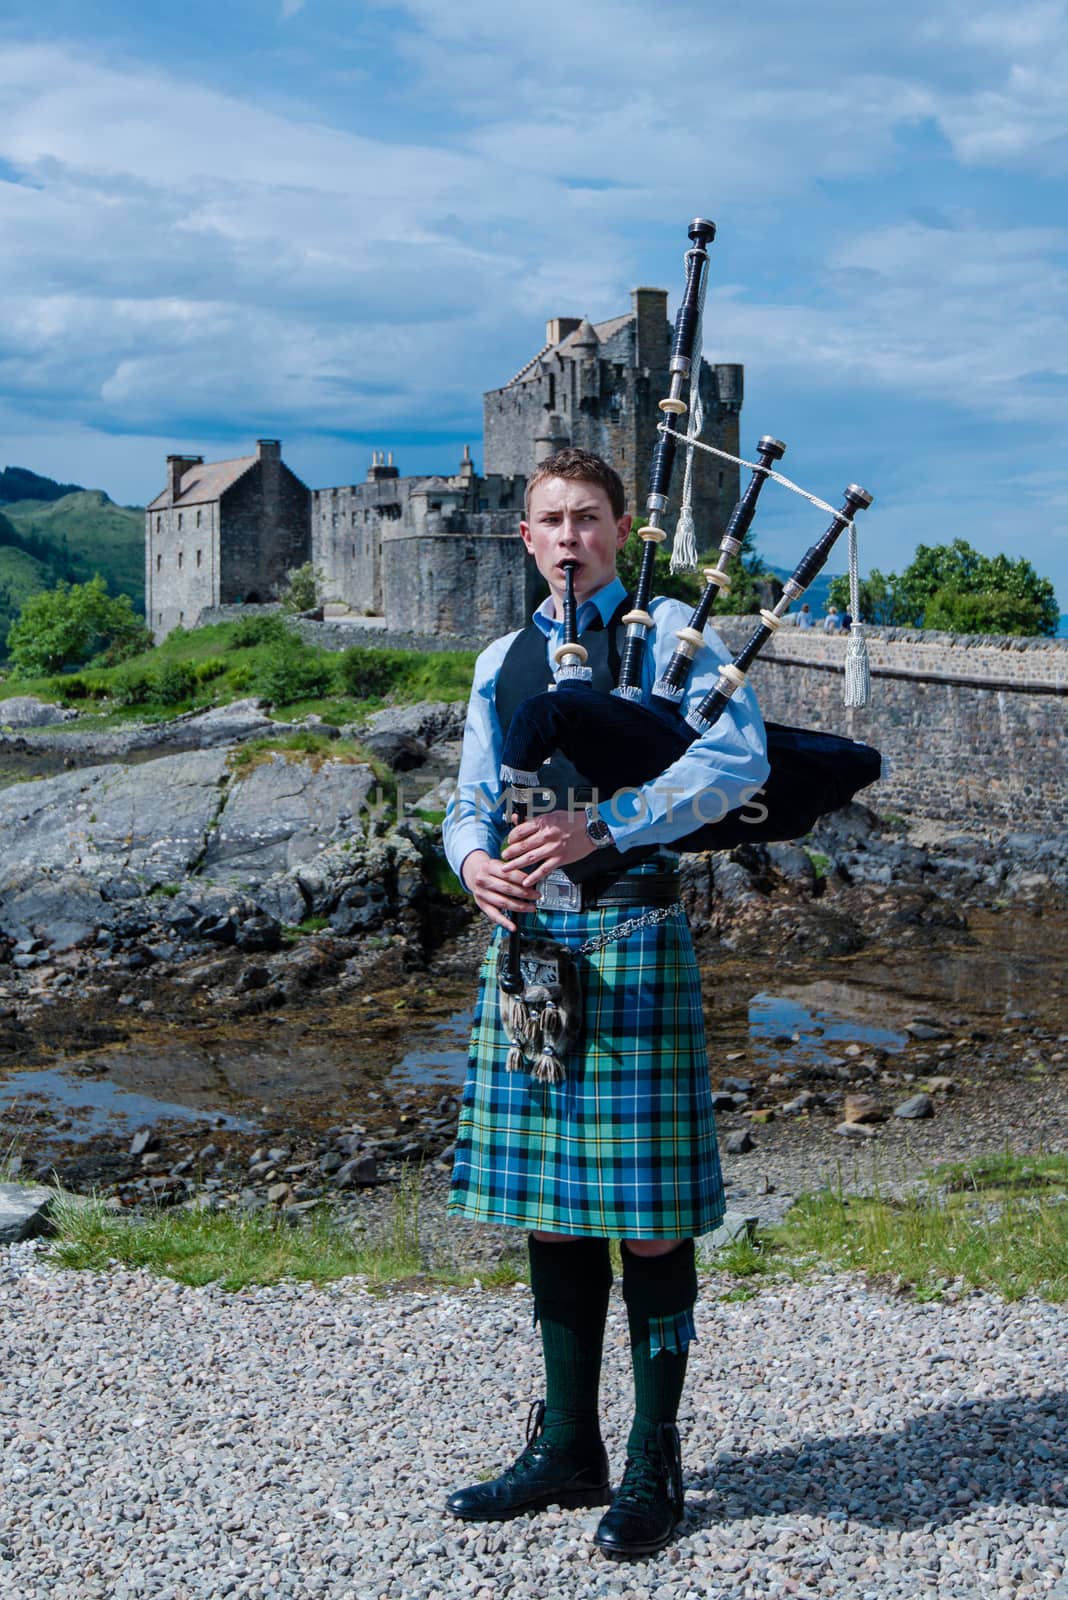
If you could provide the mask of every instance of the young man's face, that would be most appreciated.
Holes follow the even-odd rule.
[[[530,500],[529,521],[520,522],[520,531],[525,547],[533,557],[540,573],[548,582],[560,616],[565,581],[561,561],[575,560],[574,585],[578,601],[598,591],[615,577],[617,552],[627,540],[631,525],[631,515],[615,518],[605,489],[587,482],[549,477],[536,486]]]

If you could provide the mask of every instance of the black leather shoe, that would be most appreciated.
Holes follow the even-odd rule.
[[[590,1507],[608,1504],[610,1497],[608,1461],[602,1444],[581,1455],[554,1445],[543,1434],[545,1403],[539,1400],[532,1405],[527,1422],[527,1446],[514,1464],[496,1479],[459,1490],[447,1498],[446,1510],[464,1520],[483,1521],[504,1520],[556,1504],[565,1508]]]
[[[623,1478],[609,1509],[602,1518],[595,1535],[595,1544],[608,1554],[625,1557],[645,1555],[659,1550],[669,1542],[685,1513],[679,1437],[674,1424],[661,1424],[655,1440],[648,1441],[640,1455],[627,1460]]]

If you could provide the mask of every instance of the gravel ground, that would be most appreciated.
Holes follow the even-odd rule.
[[[978,1293],[932,1305],[891,1297],[845,1275],[771,1285],[747,1302],[723,1302],[724,1283],[706,1274],[682,1418],[689,1515],[676,1543],[656,1557],[624,1566],[601,1557],[589,1542],[597,1513],[553,1512],[503,1525],[467,1526],[442,1515],[444,1494],[514,1456],[540,1368],[527,1291],[399,1291],[376,1297],[354,1279],[321,1290],[292,1285],[227,1294],[118,1270],[99,1275],[52,1270],[33,1244],[0,1251],[0,1323],[5,1331],[0,1396],[0,1588],[18,1600],[122,1600],[234,1596],[376,1600],[496,1600],[496,1596],[700,1600],[707,1596],[832,1596],[853,1599],[1068,1596],[1068,1394],[1063,1383],[1068,1311],[1030,1299],[1010,1307]],[[604,1390],[606,1437],[616,1473],[629,1416],[626,1325],[617,1290],[609,1317]]]

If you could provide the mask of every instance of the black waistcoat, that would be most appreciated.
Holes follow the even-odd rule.
[[[554,681],[547,660],[545,636],[532,621],[518,633],[507,652],[499,672],[495,689],[495,704],[502,733],[506,735],[513,715],[522,701],[547,689]],[[581,635],[581,643],[587,651],[587,664],[593,671],[592,686],[609,694],[618,683],[622,642],[625,635],[620,619],[633,607],[633,596],[626,595],[605,627],[598,614]],[[567,808],[570,793],[572,802],[585,803],[592,798],[592,784],[557,750],[539,770],[539,785],[552,791],[560,807]]]

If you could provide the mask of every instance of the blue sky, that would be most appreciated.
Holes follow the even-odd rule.
[[[679,288],[687,220],[697,212],[716,218],[705,345],[712,358],[746,364],[743,454],[767,431],[788,441],[785,471],[830,501],[855,479],[878,497],[862,526],[862,566],[901,570],[917,544],[965,537],[982,550],[1027,555],[1068,607],[1068,94],[1068,6],[1043,0],[1008,8],[981,0],[903,0],[894,8],[834,0],[765,0],[758,13],[696,0],[445,4],[445,0],[228,0],[157,9],[132,0],[7,0],[0,24],[0,285],[0,461],[105,488],[117,500],[142,503],[162,486],[165,453],[245,454],[256,435],[281,436],[287,460],[313,487],[362,479],[372,448],[394,448],[402,471],[452,470],[466,441],[480,454],[482,390],[501,384],[539,348],[547,315],[617,315],[639,282]],[[821,520],[791,496],[763,497],[757,543],[770,561],[792,566]]]

